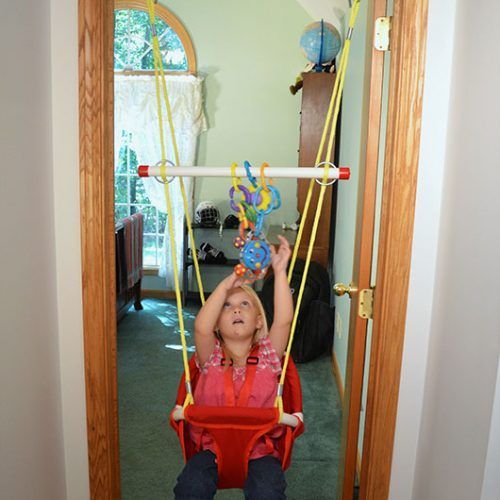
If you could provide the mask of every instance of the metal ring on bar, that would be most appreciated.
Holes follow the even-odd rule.
[[[155,175],[154,179],[158,182],[162,184],[169,184],[176,178],[173,176],[171,176],[170,179],[166,179],[165,181],[160,177]],[[172,167],[175,167],[175,165],[172,161],[168,160],[165,160],[165,164],[167,164]],[[163,160],[159,160],[155,165],[156,166],[162,166],[163,162]]]
[[[320,179],[315,179],[315,180],[319,185],[324,186],[329,186],[335,183],[337,179],[333,178],[330,182],[325,183],[319,180]],[[331,162],[324,161],[314,166],[316,167],[313,168],[317,168],[323,165],[329,165],[334,168],[338,170],[338,167],[337,167]]]

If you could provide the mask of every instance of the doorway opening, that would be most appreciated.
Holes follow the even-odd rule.
[[[110,180],[113,176],[104,167],[112,156],[113,140],[109,133],[110,128],[101,126],[107,121],[95,118],[105,116],[108,121],[113,116],[109,96],[113,95],[112,79],[109,74],[110,47],[109,28],[110,11],[101,5],[92,5],[88,11],[83,1],[80,13],[83,26],[107,26],[106,30],[93,29],[82,31],[89,39],[81,53],[81,68],[84,75],[92,75],[96,80],[89,79],[82,89],[81,121],[82,125],[82,220],[85,314],[85,340],[86,358],[93,361],[86,366],[87,373],[89,436],[92,493],[102,495],[103,491],[114,497],[119,490],[117,451],[116,403],[114,330],[114,296],[103,295],[103,290],[113,290],[114,281],[113,270],[114,241],[109,218],[113,200]],[[412,156],[410,162],[402,153],[410,145],[418,152],[418,132],[411,126],[418,121],[420,109],[412,106],[420,101],[423,37],[416,42],[400,36],[396,39],[402,44],[393,48],[393,66],[391,70],[391,85],[394,89],[388,101],[395,100],[400,106],[389,106],[388,141],[385,169],[387,181],[384,196],[398,192],[397,182],[404,180],[414,186],[418,154]],[[383,342],[385,333],[384,322],[390,320],[399,326],[402,340],[407,279],[397,283],[390,283],[390,266],[397,265],[400,269],[409,267],[409,242],[411,242],[411,222],[409,226],[410,236],[405,242],[392,237],[390,226],[399,220],[407,222],[413,203],[413,198],[400,199],[393,196],[391,204],[382,212],[379,263],[377,287],[381,294],[375,297],[375,312],[390,300],[395,304],[403,302],[403,306],[390,313],[400,316],[395,320],[384,315],[374,316],[374,327],[380,329],[381,335],[376,342]],[[399,351],[381,352],[376,345],[373,365],[387,361],[370,381],[375,388],[370,402],[372,413],[366,415],[370,428],[367,451],[365,474],[367,492],[379,480],[388,487],[387,474],[372,474],[383,464],[390,471],[387,458],[379,462],[372,461],[374,456],[387,448],[387,432],[382,444],[380,430],[381,422],[376,413],[376,407],[392,398],[379,384],[394,378],[397,388]],[[425,18],[425,5],[404,6],[396,2],[394,28],[401,36],[411,20]],[[85,51],[96,46],[104,48],[103,58],[97,60]],[[104,448],[107,467],[93,460]],[[402,74],[402,65],[415,61],[412,71]],[[409,79],[410,85],[398,86],[402,78]],[[401,134],[391,136],[391,132],[397,124]],[[397,181],[391,177],[397,167],[399,176]],[[95,39],[105,34],[104,44]],[[390,333],[394,340],[394,328]],[[394,429],[392,420],[391,436]],[[408,125],[401,128],[402,122]]]

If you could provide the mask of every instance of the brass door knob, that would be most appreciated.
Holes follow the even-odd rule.
[[[347,293],[351,298],[353,293],[357,292],[358,289],[353,284],[347,285],[343,283],[337,283],[333,286],[333,290],[336,296],[342,296],[346,294]]]

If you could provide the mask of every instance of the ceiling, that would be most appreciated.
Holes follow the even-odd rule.
[[[342,34],[345,14],[349,8],[349,0],[296,0],[312,18],[316,20],[322,19],[335,25]]]

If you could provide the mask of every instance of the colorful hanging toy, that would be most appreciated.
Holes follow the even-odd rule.
[[[237,215],[240,222],[239,229],[239,235],[234,240],[234,246],[240,250],[239,263],[235,266],[234,271],[238,276],[245,278],[249,283],[265,276],[268,267],[271,261],[271,250],[263,232],[264,217],[281,206],[281,198],[278,190],[273,186],[271,181],[267,183],[265,179],[264,171],[268,164],[264,162],[260,169],[261,184],[259,185],[256,178],[250,172],[251,164],[245,160],[244,165],[250,185],[249,189],[243,185],[241,178],[236,176],[235,171],[238,164],[234,163],[231,167],[232,185],[229,191],[230,205]]]

